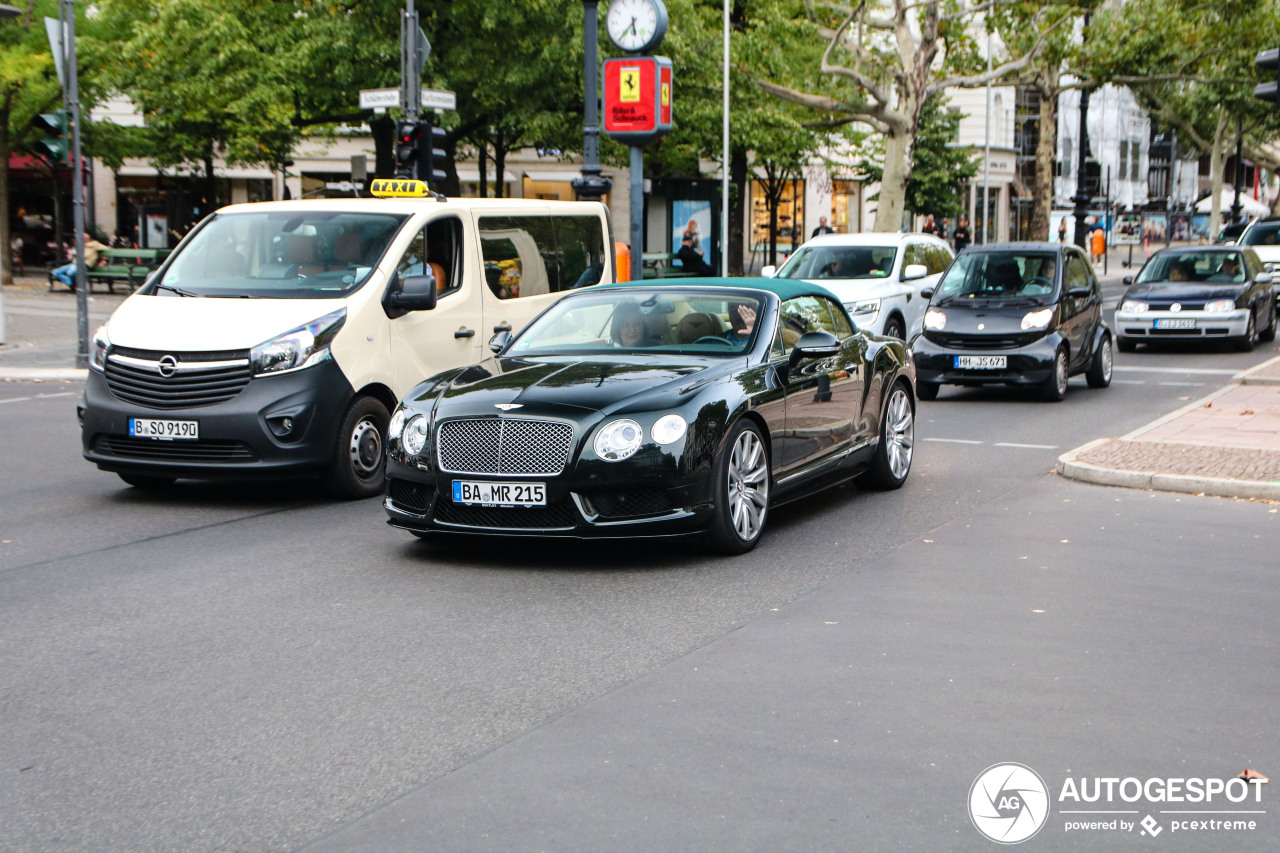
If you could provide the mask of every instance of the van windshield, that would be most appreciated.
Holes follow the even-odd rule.
[[[238,298],[332,298],[345,296],[363,286],[407,216],[314,210],[257,212],[212,215],[164,268],[162,276],[152,282],[144,292],[150,295]]]

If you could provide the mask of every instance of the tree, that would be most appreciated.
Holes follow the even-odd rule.
[[[962,116],[957,112],[946,110],[946,96],[938,93],[923,104],[915,147],[915,163],[905,190],[905,209],[915,214],[932,214],[938,217],[958,217],[964,210],[964,186],[977,174],[978,166],[972,147],[953,145]],[[881,182],[883,171],[880,166],[868,160],[861,165],[869,181]]]
[[[988,0],[969,7],[945,0],[865,0],[854,7],[804,0],[803,14],[825,46],[818,71],[842,83],[844,92],[836,96],[816,92],[794,73],[760,79],[761,87],[781,99],[829,113],[846,123],[861,122],[884,134],[883,184],[875,224],[876,231],[895,231],[901,222],[921,113],[929,98],[949,87],[973,87],[1008,77],[1029,65],[1064,18],[1054,14],[1051,6],[1041,7],[1028,20],[1037,37],[1021,55],[1007,52],[987,70],[981,70],[971,31],[981,13],[1011,4],[1016,0]]]

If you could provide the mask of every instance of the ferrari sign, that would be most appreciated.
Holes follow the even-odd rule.
[[[603,64],[604,134],[630,145],[643,145],[659,138],[670,131],[672,123],[672,64],[667,57],[632,56],[606,59]]]

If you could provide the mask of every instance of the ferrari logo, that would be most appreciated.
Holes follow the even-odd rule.
[[[641,68],[634,66],[620,68],[619,77],[619,102],[640,102],[640,78]]]

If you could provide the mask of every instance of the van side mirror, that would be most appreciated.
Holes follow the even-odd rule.
[[[397,275],[393,277],[383,298],[384,311],[390,319],[394,319],[413,311],[431,310],[436,307],[437,297],[436,280],[428,267],[423,274],[407,276],[401,278]]]
[[[798,340],[789,357],[789,366],[793,367],[798,364],[801,360],[831,357],[839,354],[841,350],[840,340],[833,334],[823,331],[814,331],[803,334]]]
[[[908,281],[920,279],[928,275],[928,269],[926,265],[922,264],[908,264],[904,269],[901,278],[902,281]]]

